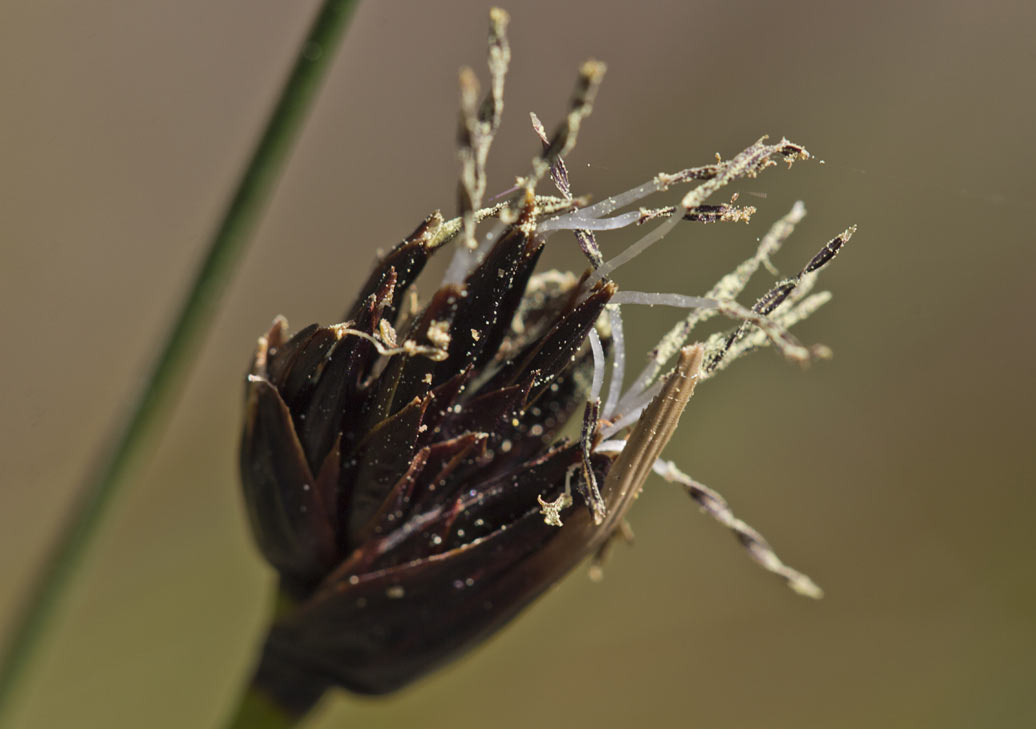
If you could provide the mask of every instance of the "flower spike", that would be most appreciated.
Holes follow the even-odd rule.
[[[568,113],[551,137],[532,116],[542,148],[516,186],[484,204],[488,151],[500,124],[509,54],[506,13],[495,9],[490,15],[489,88],[482,100],[473,71],[461,72],[459,217],[432,214],[377,263],[340,323],[307,326],[291,336],[281,316],[260,339],[247,378],[240,469],[248,517],[258,548],[280,577],[281,598],[254,683],[288,714],[302,715],[332,686],[375,695],[400,689],[481,642],[589,556],[596,577],[609,545],[632,534],[627,521],[633,503],[653,473],[681,485],[706,512],[733,531],[753,559],[804,596],[821,595],[811,579],[785,565],[759,533],[732,514],[724,499],[661,458],[696,387],[745,353],[772,343],[789,360],[808,362],[827,350],[802,344],[788,330],[828,300],[827,293],[812,293],[817,275],[845,245],[854,228],[831,240],[795,276],[778,282],[750,308],[736,300],[758,269],[773,271],[771,260],[806,211],[800,203],[773,226],[750,258],[701,296],[625,290],[613,279],[614,272],[683,223],[747,222],[756,208],[708,201],[712,195],[777,163],[809,157],[804,148],[785,139],[771,145],[761,139],[731,159],[665,174],[593,205],[573,193],[564,161],[593,105],[605,68],[594,60],[582,65]],[[688,310],[647,356],[647,365],[627,389],[624,305],[666,306]],[[592,265],[582,274],[536,270],[549,238],[570,230]],[[443,280],[422,306],[413,287],[429,258],[452,241],[456,248]],[[642,224],[647,232],[629,248],[606,260],[597,244],[597,233]],[[736,320],[735,327],[686,344],[693,329],[718,314]],[[625,210],[687,182],[696,185],[675,204]],[[536,188],[549,173],[560,195],[537,195]]]

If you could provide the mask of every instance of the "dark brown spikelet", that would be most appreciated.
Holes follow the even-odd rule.
[[[706,197],[733,181],[754,177],[774,163],[809,157],[803,148],[785,139],[771,146],[760,140],[729,160],[665,175],[591,206],[571,194],[563,160],[590,108],[605,67],[594,61],[583,65],[568,115],[551,138],[533,118],[543,149],[533,160],[532,171],[496,205],[478,210],[485,190],[485,158],[499,122],[507,60],[506,13],[491,13],[490,90],[480,107],[473,72],[462,73],[460,216],[448,222],[436,211],[379,261],[339,325],[311,325],[290,336],[282,317],[259,340],[248,378],[240,468],[249,521],[262,555],[279,573],[281,597],[254,683],[283,710],[302,715],[329,686],[378,695],[404,686],[486,638],[588,556],[602,556],[613,536],[626,533],[625,516],[651,471],[684,487],[705,512],[730,529],[755,560],[803,595],[821,594],[809,578],[783,564],[760,534],[733,515],[724,498],[660,458],[695,387],[748,351],[772,344],[788,358],[802,363],[826,351],[802,346],[787,329],[828,300],[810,291],[818,273],[849,240],[852,228],[830,242],[794,277],[780,281],[751,309],[734,301],[755,272],[769,261],[805,211],[800,203],[762,239],[756,253],[703,296],[620,291],[610,274],[682,221],[690,224],[747,221],[755,208],[705,204]],[[678,306],[690,312],[650,353],[646,367],[625,391],[621,306],[640,304]],[[535,272],[548,237],[573,230],[592,267],[582,275]],[[663,221],[616,258],[604,260],[593,233],[657,220]],[[446,277],[421,307],[412,287],[430,257],[456,240]],[[676,184],[697,184],[677,205],[612,214]],[[732,317],[739,325],[686,347],[692,327],[714,315]],[[533,188],[550,173],[562,196],[537,196]],[[479,241],[475,226],[489,216],[500,219],[493,233]],[[602,389],[609,363],[612,370],[606,395]]]
[[[401,260],[411,272],[428,253],[420,242],[423,226],[382,261],[351,311],[356,318],[338,327],[308,327],[289,339],[282,319],[263,337],[249,377],[246,422],[241,452],[242,478],[253,529],[264,556],[281,574],[286,593],[299,603],[272,631],[267,650],[280,661],[312,674],[313,681],[375,694],[396,689],[506,620],[599,545],[587,534],[578,549],[552,550],[549,544],[578,530],[550,527],[541,516],[537,498],[558,499],[572,467],[583,464],[580,445],[558,438],[559,430],[584,403],[586,391],[572,386],[571,372],[587,359],[582,345],[617,287],[609,281],[598,283],[581,302],[572,289],[561,303],[557,297],[541,299],[543,307],[522,312],[528,320],[542,319],[536,337],[520,337],[511,329],[541,246],[515,226],[506,231],[461,286],[445,286],[401,330],[395,352],[382,341],[381,333],[395,330],[400,302],[413,278],[396,273]],[[603,481],[612,457],[596,455],[593,466]],[[500,356],[499,347],[509,337],[513,356]]]

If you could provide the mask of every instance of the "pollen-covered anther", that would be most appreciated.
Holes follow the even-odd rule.
[[[812,155],[802,146],[790,141],[784,138],[778,143],[780,147],[780,152],[789,168],[798,160],[807,160],[812,158]]]
[[[540,495],[537,496],[537,500],[540,506],[540,512],[544,518],[544,523],[550,526],[562,527],[561,512],[573,504],[573,500],[569,492],[561,493],[558,498],[552,501],[547,501]]]
[[[756,530],[734,515],[725,499],[717,492],[687,475],[669,461],[658,459],[652,464],[652,470],[667,481],[681,485],[704,513],[730,530],[746,549],[753,560],[763,568],[784,580],[788,587],[798,594],[816,599],[823,597],[823,590],[805,574],[785,564],[762,535]]]
[[[517,211],[516,217],[512,220],[506,221],[518,228],[521,232],[530,237],[535,233],[536,229],[538,213],[534,188],[535,180],[526,180],[522,186],[523,190],[521,198],[521,204]]]
[[[434,361],[442,361],[448,356],[444,347],[421,345],[410,339],[406,340],[399,346],[393,346],[366,332],[350,327],[351,321],[346,323],[333,325],[330,328],[336,339],[340,340],[348,336],[358,337],[371,342],[378,353],[383,356],[391,356],[401,354],[408,356],[424,356]],[[395,335],[394,328],[389,327],[390,335],[394,341]]]
[[[382,339],[388,347],[393,348],[398,346],[397,338],[395,330],[389,321],[385,319],[381,319],[378,324],[380,334]]]
[[[655,186],[657,191],[667,191],[673,184],[677,184],[679,182],[678,175],[664,172],[659,172],[654,178]]]
[[[451,339],[449,332],[449,322],[441,320],[433,320],[429,325],[426,336],[431,343],[436,347],[442,350],[447,350],[449,346]]]

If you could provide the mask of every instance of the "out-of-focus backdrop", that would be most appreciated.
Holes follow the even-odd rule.
[[[798,598],[751,563],[734,540],[671,485],[652,480],[632,515],[637,545],[617,550],[600,585],[576,573],[485,646],[398,696],[373,701],[337,694],[322,705],[311,726],[590,727],[1026,727],[1036,725],[1036,556],[1033,435],[1034,173],[1034,6],[1023,2],[517,2],[510,6],[513,58],[503,129],[491,156],[491,190],[506,188],[538,148],[526,115],[533,109],[550,127],[563,113],[578,63],[590,56],[609,62],[608,76],[569,163],[574,189],[603,196],[657,173],[733,155],[765,133],[790,136],[826,162],[773,170],[734,189],[760,209],[751,225],[685,226],[616,275],[630,289],[700,293],[751,250],[770,222],[802,198],[810,212],[776,263],[790,273],[829,238],[855,222],[860,230],[822,280],[836,298],[798,333],[831,346],[836,357],[803,373],[767,351],[738,364],[696,395],[668,452],[827,589],[820,603]],[[261,1],[4,2],[0,8],[0,304],[4,317],[0,395],[0,624],[6,627],[82,476],[146,369],[318,3]],[[253,551],[241,509],[235,467],[243,375],[257,335],[281,312],[296,327],[338,319],[375,257],[435,208],[454,209],[456,72],[465,63],[484,73],[486,3],[463,1],[368,2],[361,7],[158,449],[116,505],[32,677],[15,723],[20,727],[216,727],[246,676],[268,607],[273,578]],[[631,352],[644,351],[677,314],[659,309],[630,313]],[[574,242],[553,238],[550,265],[582,268]],[[630,239],[601,236],[606,255]]]

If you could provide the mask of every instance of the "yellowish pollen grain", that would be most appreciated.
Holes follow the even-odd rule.
[[[446,349],[449,345],[450,341],[449,328],[449,324],[447,321],[435,320],[430,323],[427,334],[428,340],[434,345],[442,349]]]
[[[564,526],[561,520],[561,511],[571,505],[573,501],[571,496],[567,491],[559,496],[556,500],[549,502],[544,500],[542,496],[538,495],[537,500],[540,506],[540,513],[543,515],[545,524],[558,527]]]

